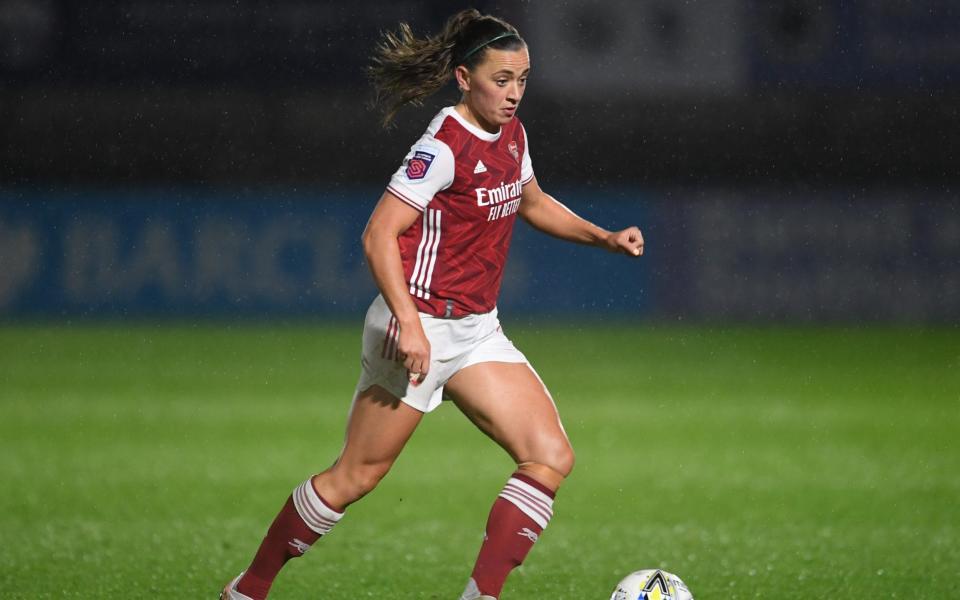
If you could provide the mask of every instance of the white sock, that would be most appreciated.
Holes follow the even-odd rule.
[[[476,583],[472,577],[468,581],[466,588],[461,596],[460,600],[497,600],[496,598],[486,595],[481,595]]]

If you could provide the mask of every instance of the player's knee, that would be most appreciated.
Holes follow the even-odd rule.
[[[575,454],[569,442],[564,441],[564,443],[558,446],[552,453],[548,466],[565,478],[569,476],[573,469],[575,462]]]
[[[552,488],[556,489],[572,471],[575,461],[575,453],[567,440],[563,439],[543,447],[537,452],[531,456],[531,460],[520,462],[519,470],[528,474]]]
[[[573,468],[575,460],[574,452],[568,439],[563,435],[555,435],[543,440],[540,444],[533,458],[535,462],[539,463],[547,467],[564,478],[570,474]]]

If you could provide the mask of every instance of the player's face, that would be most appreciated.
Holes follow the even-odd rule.
[[[472,70],[462,74],[461,86],[465,90],[464,99],[472,114],[483,128],[494,132],[512,119],[524,93],[530,68],[529,50],[525,47],[518,50],[507,50],[487,49],[483,61]]]

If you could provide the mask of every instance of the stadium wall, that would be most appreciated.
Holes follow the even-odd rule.
[[[636,262],[553,240],[518,223],[500,306],[511,315],[799,322],[955,322],[960,316],[960,203],[954,194],[912,190],[658,189],[579,189],[556,191],[576,212],[606,227],[639,223],[647,240],[646,256]],[[0,193],[0,316],[5,318],[166,317],[346,317],[361,314],[375,293],[358,240],[380,191],[376,189],[331,190],[162,188],[126,191],[9,189]]]

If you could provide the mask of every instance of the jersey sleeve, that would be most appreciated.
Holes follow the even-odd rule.
[[[521,163],[521,184],[524,185],[528,183],[533,179],[534,175],[531,158],[530,157],[530,145],[526,130],[521,123],[524,139],[524,150]]]
[[[427,133],[414,144],[404,159],[400,167],[393,175],[387,187],[388,191],[407,204],[419,211],[423,212],[436,193],[449,187],[453,182],[455,170],[454,157],[448,145]]]

